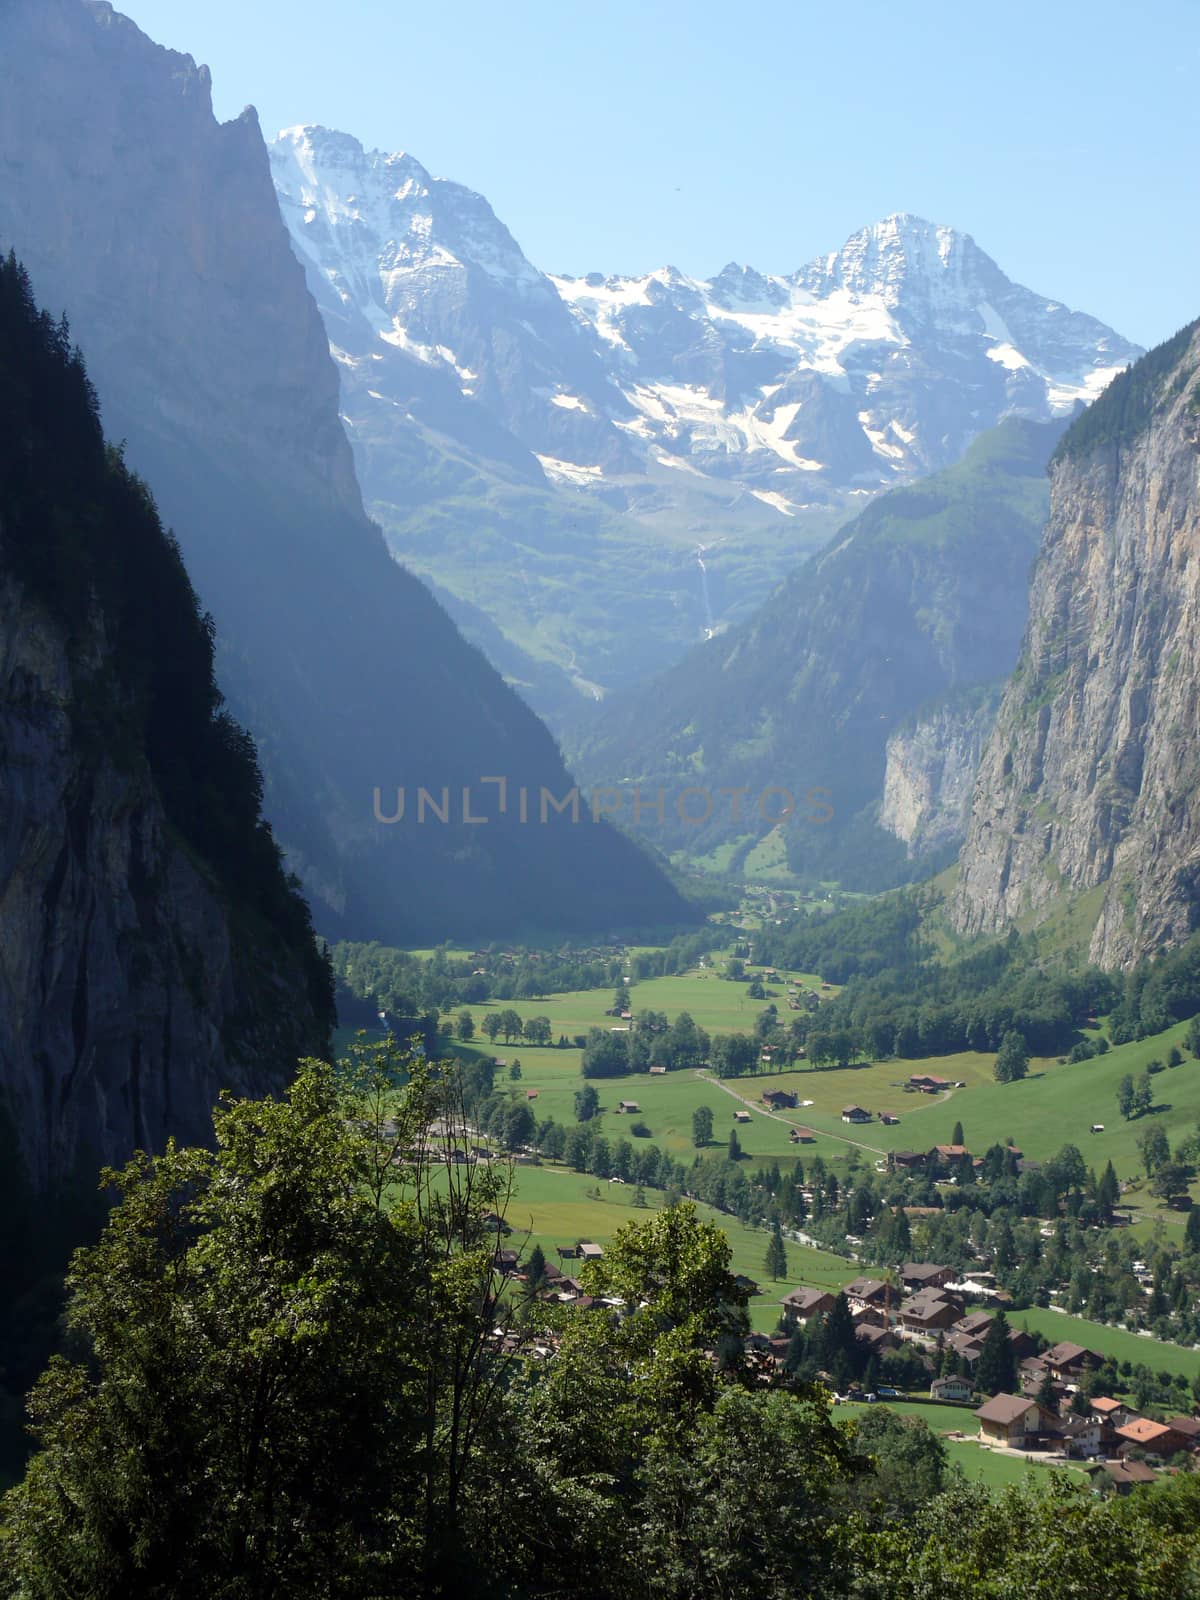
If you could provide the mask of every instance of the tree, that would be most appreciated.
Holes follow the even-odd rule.
[[[1013,1345],[1009,1338],[1009,1326],[1004,1312],[1000,1311],[993,1319],[985,1337],[976,1365],[975,1382],[980,1391],[989,1395],[1014,1392],[1016,1384],[1017,1362]]]
[[[1168,1137],[1161,1123],[1154,1123],[1147,1127],[1138,1137],[1138,1147],[1147,1176],[1152,1177],[1170,1161],[1170,1153]]]
[[[692,1133],[693,1145],[697,1148],[701,1148],[712,1142],[713,1134],[713,1114],[711,1108],[707,1106],[700,1106],[692,1114]]]
[[[728,1149],[728,1159],[733,1162],[737,1162],[741,1160],[743,1153],[737,1133],[736,1128],[730,1130]]]
[[[458,1039],[463,1042],[467,1042],[475,1037],[475,1025],[472,1013],[464,1008],[458,1015],[456,1022],[456,1031]]]
[[[575,1093],[574,1098],[574,1108],[576,1120],[581,1123],[588,1122],[596,1116],[599,1108],[599,1096],[595,1086],[589,1083]]]
[[[513,1152],[523,1148],[530,1143],[533,1137],[535,1122],[534,1115],[527,1102],[516,1100],[508,1106],[505,1113],[503,1131],[503,1141],[507,1150]]]
[[[776,1218],[773,1226],[765,1257],[765,1268],[768,1275],[773,1281],[778,1281],[787,1277],[788,1272],[787,1256],[780,1223]]]
[[[1200,1206],[1193,1206],[1189,1212],[1185,1226],[1184,1234],[1186,1247],[1191,1251],[1200,1252]]]
[[[994,1078],[1001,1083],[1009,1083],[1021,1080],[1027,1075],[1029,1060],[1025,1038],[1019,1031],[1010,1029],[1003,1036],[994,1067]]]
[[[1172,1045],[1167,1056],[1166,1064],[1169,1069],[1175,1068],[1182,1064],[1184,1058],[1180,1050],[1177,1045]]]
[[[544,1252],[540,1244],[535,1243],[525,1263],[525,1275],[527,1291],[532,1295],[544,1285],[546,1273],[546,1262]]]
[[[1192,1017],[1189,1025],[1186,1038],[1187,1046],[1194,1056],[1200,1056],[1200,1012]]]
[[[1132,1115],[1135,1097],[1134,1081],[1131,1074],[1126,1074],[1119,1082],[1117,1090],[1117,1100],[1120,1113],[1124,1119],[1128,1120]]]
[[[961,1146],[965,1145],[965,1141],[963,1125],[961,1121],[956,1121],[952,1133],[950,1142],[955,1145]]]
[[[435,1170],[423,1153],[438,1138],[434,1116],[445,1097],[417,1058],[406,1062],[390,1044],[352,1048],[352,1074],[306,1061],[280,1101],[222,1101],[214,1115],[215,1147],[137,1156],[111,1179],[119,1198],[96,1245],[76,1255],[68,1283],[68,1321],[87,1350],[86,1363],[57,1359],[39,1381],[30,1404],[40,1449],[6,1502],[5,1579],[28,1596],[196,1596],[211,1594],[361,1595],[409,1591],[413,1572],[454,1589],[460,1509],[476,1451],[486,1447],[503,1367],[491,1341],[494,1242],[483,1217],[501,1201],[499,1179],[487,1169]],[[464,1305],[488,1306],[486,1316],[460,1317]],[[400,1068],[410,1080],[398,1098],[393,1087]],[[437,1460],[423,1457],[428,1438],[438,1439]]]
[[[1045,1370],[1035,1396],[1036,1403],[1045,1411],[1052,1413],[1057,1412],[1057,1398],[1054,1385],[1054,1381],[1049,1370]]]
[[[633,1207],[639,1209],[646,1209],[648,1204],[643,1184],[639,1181],[636,1186],[632,1203]]]
[[[1109,1160],[1097,1185],[1097,1202],[1103,1223],[1111,1222],[1120,1194],[1119,1183],[1111,1160]]]
[[[523,1022],[518,1012],[510,1008],[499,1012],[499,1028],[506,1043],[522,1037],[523,1029]]]
[[[1133,1110],[1135,1118],[1149,1113],[1153,1108],[1154,1100],[1154,1092],[1149,1072],[1143,1072],[1136,1084],[1134,1093]]]
[[[519,1060],[514,1060],[509,1069],[508,1074],[510,1081],[517,1082],[521,1080],[522,1076],[522,1067]]]
[[[523,1036],[527,1041],[536,1045],[549,1046],[552,1035],[552,1025],[549,1018],[542,1016],[526,1019],[523,1029]]]

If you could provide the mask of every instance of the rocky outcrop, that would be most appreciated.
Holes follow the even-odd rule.
[[[979,761],[996,713],[999,692],[964,702],[950,701],[920,715],[913,723],[897,731],[888,739],[879,824],[906,845],[909,860],[932,856],[962,841],[966,829]]]
[[[1104,888],[1090,955],[1105,966],[1122,966],[1186,936],[1200,923],[1200,721],[1200,674],[1195,645],[1200,623],[1200,332],[1195,324],[1129,370],[1064,436],[1053,468],[1052,507],[1034,580],[1028,633],[980,769],[953,912],[958,928],[969,933],[997,931],[1022,916],[1037,919],[1065,893]]]

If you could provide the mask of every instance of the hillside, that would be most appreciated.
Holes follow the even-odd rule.
[[[332,979],[314,944],[307,906],[285,876],[277,847],[260,814],[261,784],[252,743],[224,710],[213,676],[213,640],[172,539],[164,534],[148,492],[103,441],[94,394],[63,330],[35,310],[25,275],[10,256],[0,269],[0,754],[6,782],[0,789],[0,1114],[14,1131],[27,1177],[39,1191],[75,1176],[89,1190],[102,1163],[124,1160],[135,1146],[160,1150],[168,1135],[200,1141],[211,1135],[211,1108],[218,1091],[277,1092],[303,1055],[326,1051],[332,1018]],[[6,1229],[20,1226],[7,1205]]]
[[[1051,510],[1034,579],[1028,631],[980,769],[952,912],[960,931],[977,933],[1046,917],[1064,895],[1102,889],[1091,945],[1092,959],[1116,967],[1183,939],[1200,921],[1200,830],[1194,804],[1197,776],[1195,737],[1200,690],[1195,658],[1200,507],[1197,473],[1200,330],[1194,323],[1127,372],[1066,432],[1052,464]]]
[[[668,826],[667,840],[697,857],[724,844],[736,864],[771,826],[755,813],[755,797],[768,786],[781,786],[797,796],[797,815],[785,830],[787,863],[796,873],[840,878],[848,887],[877,888],[927,871],[930,861],[878,827],[874,817],[883,793],[888,739],[935,703],[951,710],[950,722],[978,717],[979,689],[1006,675],[1014,662],[1026,613],[1028,572],[1047,505],[1045,466],[1061,425],[1010,419],[977,440],[960,464],[877,499],[824,550],[788,578],[751,620],[699,646],[676,668],[634,693],[612,697],[592,719],[579,723],[576,763],[590,783],[639,783],[645,788],[747,786],[750,796],[738,825],[728,799],[714,803],[712,820],[699,827]],[[833,812],[832,821],[800,798],[814,788]],[[934,848],[944,850],[952,831],[935,837]]]
[[[262,751],[268,817],[310,892],[321,928],[404,942],[460,933],[475,940],[533,926],[547,930],[665,923],[683,915],[678,898],[647,858],[604,826],[573,827],[568,818],[527,827],[511,812],[483,826],[463,822],[462,789],[476,784],[473,813],[483,815],[488,774],[560,797],[572,784],[550,734],[475,648],[468,646],[423,584],[396,564],[364,512],[339,411],[337,368],[282,223],[254,110],[223,126],[212,115],[209,73],[186,56],[160,48],[99,0],[18,0],[0,9],[0,237],[24,258],[47,304],[67,312],[102,397],[108,434],[126,441],[129,464],[153,483],[166,522],[175,530],[201,600],[217,622],[222,686]],[[387,826],[374,818],[374,791],[392,816],[398,787],[414,801],[423,784],[441,805],[443,789],[454,797],[447,821]]]

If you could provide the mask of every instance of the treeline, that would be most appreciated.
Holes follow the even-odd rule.
[[[46,1370],[31,1402],[38,1451],[0,1509],[0,1595],[29,1600],[286,1594],[294,1600],[478,1596],[482,1600],[699,1600],[710,1595],[837,1600],[1001,1600],[1119,1594],[1123,1600],[1197,1600],[1200,1476],[1185,1473],[1108,1503],[1062,1477],[998,1495],[947,1477],[944,1449],[921,1421],[890,1414],[841,1425],[817,1376],[860,1361],[845,1317],[796,1344],[794,1368],[760,1381],[745,1355],[746,1293],[732,1273],[729,1239],[681,1203],[617,1229],[602,1258],[579,1269],[594,1309],[561,1308],[513,1294],[498,1271],[496,1214],[505,1204],[505,1174],[430,1161],[447,1103],[414,1062],[397,1098],[395,1061],[376,1078],[361,1060],[350,1078],[309,1062],[281,1102],[224,1103],[216,1113],[216,1148],[137,1158],[116,1180],[119,1201],[97,1246],[77,1256],[69,1289],[73,1355]]]
[[[333,946],[333,971],[348,995],[397,1015],[416,1017],[450,1012],[465,1005],[479,1005],[491,1001],[536,1000],[552,994],[621,986],[625,983],[627,960],[634,980],[686,972],[703,956],[727,942],[728,931],[708,926],[677,937],[662,948],[640,951],[629,959],[622,947],[580,950],[567,945],[551,951],[493,944],[469,955],[454,955],[445,947],[424,956],[378,944],[343,941]]]

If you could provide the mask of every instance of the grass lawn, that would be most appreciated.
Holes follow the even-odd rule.
[[[1067,1340],[1089,1347],[1119,1362],[1125,1360],[1146,1365],[1154,1372],[1165,1371],[1182,1374],[1190,1379],[1200,1372],[1200,1351],[1162,1342],[1127,1330],[1099,1324],[1052,1309],[1031,1308],[1007,1313],[1010,1326],[1038,1332],[1055,1343]]]
[[[944,1439],[950,1466],[959,1468],[969,1480],[981,1482],[990,1488],[1001,1488],[1013,1483],[1023,1482],[1031,1472],[1037,1481],[1045,1481],[1045,1475],[1054,1468],[1034,1457],[1026,1458],[986,1449],[971,1440]],[[912,1401],[880,1402],[901,1413],[921,1417],[932,1430],[940,1434],[947,1430],[957,1430],[970,1434],[976,1434],[978,1426],[971,1407],[953,1407]],[[869,1404],[844,1403],[834,1409],[834,1418],[840,1421],[875,1408]],[[1055,1464],[1059,1470],[1066,1470],[1076,1477],[1083,1477],[1074,1469]]]
[[[530,1244],[540,1243],[550,1261],[556,1262],[555,1248],[587,1239],[603,1245],[609,1243],[618,1228],[629,1221],[644,1221],[663,1205],[662,1191],[645,1189],[646,1209],[634,1207],[634,1186],[610,1183],[554,1165],[522,1166],[515,1170],[515,1190],[506,1214],[514,1233],[507,1243],[517,1249],[525,1236]],[[800,1282],[839,1287],[858,1274],[856,1265],[829,1254],[788,1242],[787,1247],[789,1278],[774,1284],[764,1276],[764,1261],[769,1235],[765,1230],[747,1228],[735,1219],[701,1204],[696,1208],[703,1219],[716,1224],[729,1236],[733,1252],[732,1269],[756,1280],[763,1292],[751,1301],[752,1320],[759,1331],[773,1331],[779,1317],[781,1297]]]

